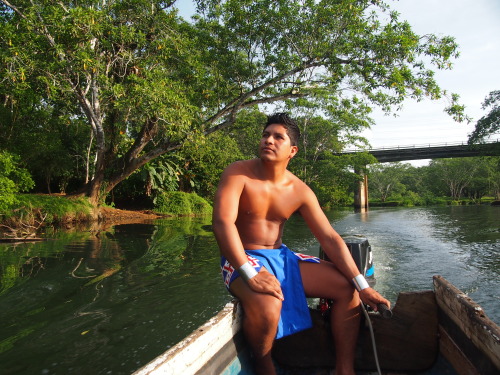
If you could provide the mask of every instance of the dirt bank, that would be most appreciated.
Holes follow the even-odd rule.
[[[151,211],[145,210],[125,210],[107,207],[99,207],[99,219],[107,223],[118,224],[133,223],[137,223],[160,218],[166,215],[162,215],[156,214]]]

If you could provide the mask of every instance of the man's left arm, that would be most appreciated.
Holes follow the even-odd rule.
[[[347,246],[342,238],[333,228],[320,206],[314,194],[308,187],[303,195],[304,201],[299,211],[313,234],[318,240],[322,248],[338,270],[349,280],[355,285],[354,280],[360,273]],[[384,298],[372,288],[366,285],[360,285],[364,288],[359,290],[360,298],[364,303],[370,305],[376,312],[377,304],[381,303],[390,307],[390,302]]]

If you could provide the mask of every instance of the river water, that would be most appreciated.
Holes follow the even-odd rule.
[[[0,244],[0,374],[129,374],[176,343],[217,312],[230,298],[222,284],[218,271],[218,249],[207,219],[158,220],[153,223],[120,225],[102,231],[88,230],[46,233],[47,241],[38,243]],[[432,275],[440,274],[457,286],[483,307],[487,315],[498,324],[500,320],[500,207],[484,206],[443,207],[372,209],[366,213],[356,213],[347,210],[327,212],[331,223],[340,234],[361,234],[368,238],[373,249],[378,290],[394,303],[399,292],[432,289]],[[284,237],[289,248],[317,256],[319,247],[300,218],[294,216],[287,223]]]

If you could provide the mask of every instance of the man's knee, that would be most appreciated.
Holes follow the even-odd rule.
[[[336,295],[337,295],[335,299],[338,301],[353,302],[359,301],[359,295],[354,286],[348,279],[343,278],[340,282],[339,281],[337,292],[336,290]]]
[[[331,262],[323,262],[319,264],[302,262],[304,264],[300,264],[303,283],[306,294],[311,297],[317,297],[328,298],[336,300],[354,299],[357,293],[351,281],[346,278]]]
[[[252,328],[254,330],[258,331],[264,335],[275,335],[279,320],[281,311],[281,301],[274,297],[270,296],[266,298],[259,298],[254,301],[249,301],[245,304],[243,304],[244,318]]]

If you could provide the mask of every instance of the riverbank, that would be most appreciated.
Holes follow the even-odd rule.
[[[171,216],[156,213],[150,210],[126,210],[104,206],[98,208],[100,220],[113,223],[120,224],[139,222],[147,220],[152,220],[164,217]]]
[[[429,200],[419,202],[415,202],[400,200],[390,201],[370,200],[369,206],[374,207],[413,207],[417,206],[421,207],[440,206],[459,206],[482,205],[500,206],[500,201],[495,199],[494,197],[484,197],[481,199],[476,200],[470,199],[466,199],[454,200],[448,197],[436,197]]]
[[[149,222],[156,219],[163,218],[189,216],[203,216],[210,215],[212,208],[210,203],[193,193],[169,192],[160,196],[154,209],[121,209],[104,205],[94,206],[85,197],[75,197],[58,194],[16,194],[16,203],[12,205],[9,210],[0,213],[0,240],[4,239],[20,241],[36,240],[40,231],[47,226],[70,229],[78,226],[91,224],[91,226],[97,230],[119,224],[128,224]]]
[[[82,197],[78,198],[57,194],[20,194],[16,196],[17,202],[8,212],[0,213],[0,239],[5,238],[27,239],[36,237],[40,229],[47,226],[69,228],[90,223],[94,226],[107,227],[117,224],[127,224],[147,222],[160,218],[206,215],[211,213],[211,204],[194,194],[175,192],[165,194],[155,210],[137,208],[123,209],[107,206],[93,207],[88,200]],[[454,201],[444,199],[434,206],[459,205],[498,205],[499,201],[495,201],[491,196],[478,203],[470,200]],[[389,207],[408,206],[401,202],[383,202],[371,201],[370,207]]]
[[[150,210],[123,210],[107,206],[93,207],[86,198],[76,198],[60,195],[23,194],[17,196],[17,202],[6,212],[1,213],[0,220],[0,239],[32,240],[37,238],[38,234],[43,228],[48,226],[70,228],[91,223],[107,226],[118,224],[138,223],[153,220],[158,218],[171,216],[154,212]]]

